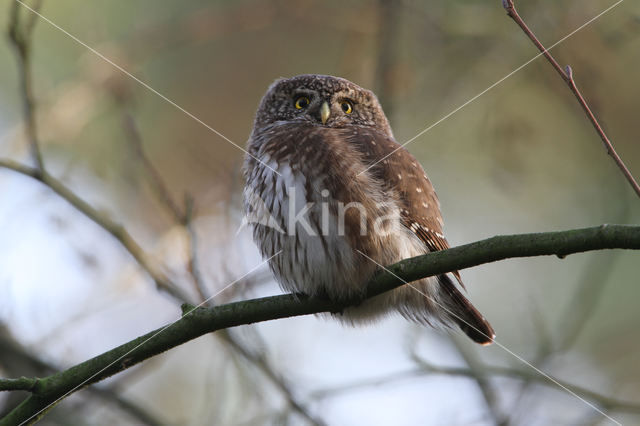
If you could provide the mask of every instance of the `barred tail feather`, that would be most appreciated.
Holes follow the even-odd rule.
[[[448,314],[450,318],[469,338],[478,343],[484,345],[488,345],[492,343],[495,337],[495,333],[492,327],[484,317],[459,290],[449,276],[442,274],[439,278],[441,289],[441,294],[447,308],[450,312]]]

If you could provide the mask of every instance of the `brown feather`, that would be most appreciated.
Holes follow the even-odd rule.
[[[244,193],[245,211],[252,221],[254,238],[283,289],[340,300],[364,294],[368,283],[380,265],[389,265],[407,257],[450,248],[442,232],[443,223],[438,199],[432,185],[418,161],[394,140],[391,128],[375,94],[345,79],[319,75],[303,75],[276,81],[269,89],[260,103],[247,149],[244,172],[247,182]],[[368,300],[358,306],[345,309],[338,318],[348,323],[368,322],[394,311],[421,324],[456,324],[476,342],[489,344],[493,337],[493,329],[464,296],[449,274],[419,280]],[[308,226],[296,219],[308,208]],[[297,101],[306,98],[306,106],[299,107]],[[452,274],[462,284],[459,273],[455,270]],[[280,230],[270,226],[272,222],[279,225]]]

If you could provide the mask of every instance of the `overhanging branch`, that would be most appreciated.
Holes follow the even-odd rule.
[[[288,294],[236,302],[209,308],[195,308],[185,305],[183,317],[177,321],[140,337],[66,370],[36,381],[32,389],[32,395],[0,421],[0,425],[19,424],[32,421],[51,405],[83,387],[113,375],[147,359],[205,334],[230,327],[295,316],[326,312],[338,312],[361,301],[334,302],[297,295]],[[563,257],[570,254],[594,250],[613,249],[640,249],[640,226],[616,225],[604,225],[596,227],[566,231],[499,236],[402,261],[387,268],[393,273],[383,272],[370,283],[367,297],[372,297],[400,286],[404,280],[409,282],[426,277],[510,258],[552,255]],[[0,388],[9,389],[9,382]]]

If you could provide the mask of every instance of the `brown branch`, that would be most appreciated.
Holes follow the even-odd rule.
[[[585,99],[576,85],[571,67],[568,65],[563,69],[530,29],[517,12],[513,0],[503,0],[503,6],[507,12],[507,15],[512,18],[548,61],[565,82],[578,101],[603,143],[607,152],[612,158],[638,196],[640,198],[640,186],[615,150],[612,143],[605,133]]]
[[[44,169],[43,161],[37,138],[37,125],[35,115],[35,104],[32,86],[31,47],[32,34],[37,20],[34,14],[29,13],[29,17],[26,23],[22,23],[20,17],[20,8],[19,3],[13,1],[11,8],[11,16],[8,33],[10,42],[16,52],[20,85],[23,104],[23,111],[25,119],[25,127],[32,157],[38,171]],[[42,0],[36,0],[32,8],[37,11],[41,8]]]

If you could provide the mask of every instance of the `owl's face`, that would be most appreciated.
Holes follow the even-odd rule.
[[[297,122],[335,128],[343,128],[351,125],[373,127],[390,134],[388,122],[376,97],[373,93],[345,79],[331,76],[319,75],[301,75],[291,78],[278,80],[271,85],[262,100],[256,116],[255,129],[262,129],[272,124]]]

